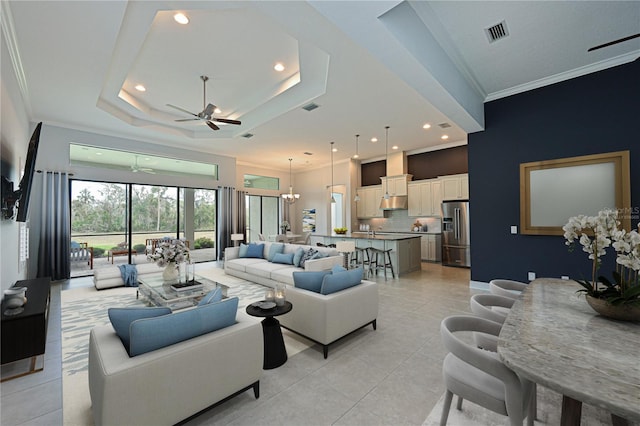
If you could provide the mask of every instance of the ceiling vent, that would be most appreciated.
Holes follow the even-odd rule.
[[[245,138],[250,138],[254,136],[254,134],[250,133],[246,133],[242,135],[241,136]]]
[[[302,154],[307,155],[309,155],[310,156],[314,154],[310,152],[305,152]]]
[[[490,43],[492,43],[500,39],[507,37],[509,34],[505,20],[491,27],[485,29],[485,33]]]
[[[319,107],[320,106],[312,102],[302,107],[302,109],[306,110],[307,111],[311,111]]]
[[[449,128],[452,126],[449,123],[446,122],[438,124],[439,127],[444,129],[445,128]]]

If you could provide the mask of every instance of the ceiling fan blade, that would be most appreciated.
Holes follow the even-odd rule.
[[[186,113],[193,116],[198,117],[198,115],[183,108],[170,104],[165,104],[170,107]]]
[[[229,119],[219,118],[212,118],[213,121],[215,121],[228,124],[241,125],[241,121]]]
[[[592,47],[587,50],[589,52],[606,47],[613,45],[633,39],[640,37],[640,33],[622,38],[606,43],[596,46]]]
[[[186,119],[177,119],[173,121],[178,122],[194,121],[198,121],[201,119],[199,118],[188,118]]]
[[[219,130],[219,127],[210,121],[206,121],[206,124],[213,130]]]

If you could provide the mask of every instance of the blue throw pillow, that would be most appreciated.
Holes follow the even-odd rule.
[[[246,255],[245,257],[250,258],[263,258],[264,246],[264,244],[260,244],[250,243],[248,246],[247,250]]]
[[[222,288],[220,287],[216,287],[216,288],[207,293],[203,298],[199,301],[198,306],[202,306],[208,304],[217,302],[221,300],[222,300]]]
[[[321,288],[323,280],[325,276],[331,273],[330,271],[327,270],[323,271],[317,271],[293,272],[294,287],[300,288],[318,293],[320,293]]]
[[[130,307],[126,308],[108,308],[108,316],[113,327],[116,333],[121,340],[128,353],[130,349],[130,325],[133,321],[144,318],[148,318],[171,314],[171,309],[167,307]]]
[[[282,243],[272,243],[269,248],[267,256],[267,260],[270,262],[274,261],[273,260],[274,255],[279,253],[283,253],[284,249],[284,244]]]
[[[342,272],[346,271],[348,270],[341,265],[334,265],[331,271],[333,272],[331,273]]]
[[[304,267],[306,261],[312,259],[314,255],[315,255],[319,252],[318,251],[312,248],[311,248],[303,254],[300,260],[300,267]]]
[[[363,272],[362,267],[350,270],[328,274],[324,277],[321,288],[320,293],[325,295],[333,293],[352,287],[361,283]]]
[[[288,253],[286,254],[282,253],[277,253],[273,256],[272,263],[286,264],[293,265],[294,253]]]
[[[240,245],[238,257],[242,258],[246,257],[247,249],[248,249],[248,245],[241,243]]]
[[[293,261],[293,265],[297,267],[300,267],[300,261],[305,252],[303,248],[299,247],[296,251],[294,255]]]
[[[168,346],[186,340],[220,329],[227,327],[235,323],[238,304],[238,297],[232,297],[213,303],[155,318],[140,319],[131,323],[130,330],[130,356],[135,356]]]
[[[79,248],[81,247],[80,243],[73,241],[71,241],[71,248]]]

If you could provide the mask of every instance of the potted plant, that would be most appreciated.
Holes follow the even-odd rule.
[[[167,239],[161,241],[155,250],[155,252],[148,255],[147,259],[154,262],[160,267],[164,267],[163,278],[166,281],[171,281],[177,279],[179,274],[178,265],[189,260],[189,249],[184,241],[177,239]]]
[[[638,273],[640,269],[640,235],[637,230],[627,231],[619,228],[618,211],[609,209],[599,211],[597,216],[589,216],[581,215],[569,218],[568,222],[563,227],[566,243],[572,250],[578,241],[592,262],[592,273],[591,280],[575,280],[583,287],[579,292],[585,293],[587,301],[593,309],[602,315],[621,320],[640,320],[640,282]],[[601,263],[601,257],[605,256],[610,246],[616,253],[616,269],[612,273],[612,280],[598,273]]]

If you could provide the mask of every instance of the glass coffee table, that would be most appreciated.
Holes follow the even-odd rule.
[[[222,287],[223,298],[227,296],[228,287],[219,283],[197,275],[195,275],[195,281],[202,285],[194,288],[180,291],[173,290],[171,286],[178,283],[175,281],[164,281],[162,277],[162,273],[142,275],[138,277],[138,286],[136,298],[142,295],[150,305],[168,307],[172,310],[176,310],[185,308],[195,306],[204,295],[217,287]]]

